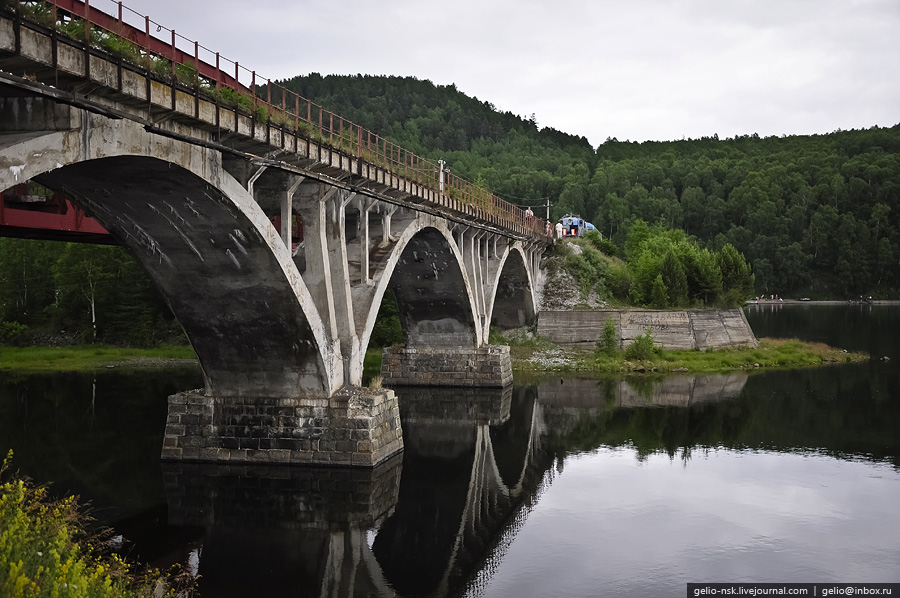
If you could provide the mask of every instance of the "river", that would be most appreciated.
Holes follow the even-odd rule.
[[[725,375],[546,380],[517,384],[506,391],[399,389],[405,451],[374,470],[161,464],[159,457],[168,394],[203,384],[197,368],[130,373],[113,369],[96,375],[0,373],[0,450],[15,449],[15,467],[40,482],[52,482],[55,493],[73,492],[90,501],[97,521],[111,527],[119,551],[161,568],[177,562],[198,574],[202,597],[273,596],[684,596],[687,582],[900,582],[900,307],[791,305],[748,307],[748,320],[758,336],[796,337],[872,353],[870,362],[812,369]]]

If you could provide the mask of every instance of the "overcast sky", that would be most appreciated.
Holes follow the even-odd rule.
[[[640,141],[710,136],[805,134],[900,123],[900,0],[451,0],[441,3],[413,0],[360,1],[356,0],[125,0],[126,5],[187,37],[274,80],[308,73],[412,76],[444,85],[454,83],[460,91],[527,118],[535,114],[538,124],[587,137],[594,147],[609,137]],[[112,0],[91,0],[92,7],[105,8]]]

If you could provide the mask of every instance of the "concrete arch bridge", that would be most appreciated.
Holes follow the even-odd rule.
[[[326,132],[319,109],[319,132],[222,104],[179,82],[25,18],[18,3],[0,9],[0,191],[31,180],[65,195],[136,256],[182,324],[201,362],[206,388],[171,397],[163,458],[216,461],[253,461],[374,465],[402,447],[397,402],[390,391],[371,394],[361,391],[362,364],[382,298],[389,289],[395,294],[408,343],[386,355],[384,374],[389,383],[503,387],[512,381],[508,348],[487,345],[489,326],[514,327],[530,322],[535,315],[534,278],[541,254],[549,241],[545,223],[528,218],[491,195],[488,201],[465,187],[453,194],[442,165],[436,174],[424,160],[398,150],[348,122],[355,145],[335,136],[334,114]],[[117,19],[76,0],[51,2],[58,11],[136,39],[120,12]],[[170,47],[152,51],[178,60],[174,30]],[[303,243],[292,243],[292,222],[303,224]],[[216,83],[228,83],[216,60]]]

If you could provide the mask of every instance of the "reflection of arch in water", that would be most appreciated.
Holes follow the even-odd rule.
[[[402,461],[399,455],[370,470],[339,468],[226,466],[207,464],[163,464],[170,524],[205,527],[199,565],[199,589],[204,594],[226,598],[253,595],[281,595],[287,587],[297,595],[346,596],[365,595],[385,596],[393,593],[370,549],[367,536],[389,516],[396,505]]]
[[[417,389],[407,394],[400,393],[401,415],[407,437],[405,467],[417,470],[415,475],[405,476],[401,487],[397,510],[379,531],[372,548],[388,579],[400,594],[439,596],[454,595],[489,578],[535,503],[535,492],[540,493],[552,479],[545,472],[551,463],[542,450],[540,436],[544,430],[541,407],[535,403],[534,393],[519,389],[513,397],[510,390],[460,392],[442,389]],[[448,405],[455,401],[455,411],[466,415],[456,419],[447,418]],[[513,449],[499,452],[494,448],[511,438]],[[503,406],[509,406],[507,414],[502,413]]]

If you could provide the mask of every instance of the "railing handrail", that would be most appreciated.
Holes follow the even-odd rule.
[[[260,116],[270,122],[290,127],[299,133],[307,131],[322,141],[392,172],[438,191],[441,204],[501,224],[510,229],[545,237],[553,236],[548,221],[533,216],[528,217],[523,210],[477,185],[444,169],[443,165],[418,155],[343,117],[283,86],[221,55],[126,6],[118,0],[44,0],[52,7],[54,24],[58,19],[57,9],[86,21],[85,42],[90,43],[91,27],[96,26],[133,44],[148,54],[170,60],[173,77],[177,74],[176,66],[190,64],[195,71],[195,85],[199,87],[201,78],[214,83],[217,92],[225,87],[239,94],[249,94],[251,118]],[[114,5],[114,15],[96,7],[98,1]],[[127,22],[126,15],[143,23],[143,29]],[[213,61],[201,60],[201,48]],[[179,40],[191,48],[192,52],[179,47]],[[258,96],[265,85],[265,98]],[[152,34],[164,32],[164,39]]]

